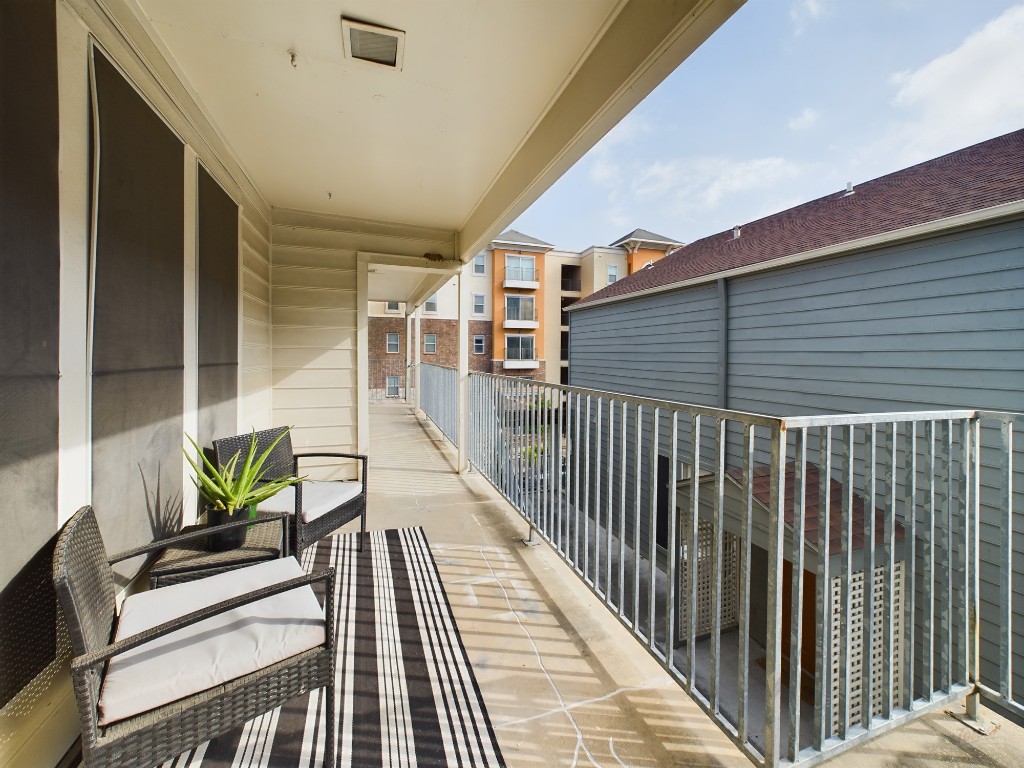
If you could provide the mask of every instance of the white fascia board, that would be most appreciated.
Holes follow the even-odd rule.
[[[954,230],[978,225],[1024,213],[1024,200],[1012,202],[928,222],[888,232],[839,243],[745,266],[722,271],[633,292],[591,301],[581,306],[566,308],[568,312],[583,311],[590,308],[654,295],[725,279],[766,271],[800,263],[842,255],[856,251],[866,250],[900,242],[918,239]]]

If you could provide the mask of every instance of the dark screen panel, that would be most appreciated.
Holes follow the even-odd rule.
[[[93,502],[109,550],[115,551],[149,541],[179,524],[183,486],[181,446],[183,423],[183,267],[184,161],[182,144],[115,68],[98,50],[94,55],[98,132],[93,143],[99,157],[96,214],[93,323]],[[129,575],[133,564],[123,570]]]
[[[55,4],[28,0],[6,0],[0,6],[0,270],[0,508],[0,708],[4,705],[55,658],[55,597],[49,577],[48,544],[57,528],[58,366],[59,304],[58,118]]]
[[[200,167],[198,175],[198,236],[197,261],[198,279],[199,444],[208,446],[214,438],[235,434],[238,362],[238,207],[204,168]]]

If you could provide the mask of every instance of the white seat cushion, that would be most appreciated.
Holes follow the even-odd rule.
[[[194,694],[266,667],[325,642],[324,613],[309,585],[228,611],[149,642],[113,658],[108,665],[99,700],[99,725],[103,726]],[[285,557],[193,581],[133,595],[125,599],[114,639],[120,640],[206,606],[304,574],[294,557]]]
[[[362,483],[355,481],[307,481],[302,481],[302,520],[307,523],[318,518],[339,506],[357,497],[362,491]],[[258,507],[261,512],[276,513],[280,512],[295,513],[295,498],[294,487],[289,486],[270,498],[260,503]]]

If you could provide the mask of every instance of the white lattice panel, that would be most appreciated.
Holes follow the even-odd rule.
[[[712,630],[712,613],[713,555],[715,544],[712,523],[698,520],[697,581],[697,614],[696,637],[708,636]],[[723,631],[735,628],[739,620],[739,580],[740,540],[737,536],[723,531],[722,550],[721,626]],[[679,568],[678,599],[678,638],[683,641],[688,637],[689,605],[689,559],[685,542],[681,549]],[[681,538],[689,539],[689,518],[681,516]]]
[[[863,571],[857,571],[850,578],[850,625],[846,632],[842,632],[843,596],[841,577],[831,579],[832,634],[831,641],[831,725],[833,734],[838,733],[842,687],[848,686],[850,707],[850,724],[859,723],[863,710],[863,675],[865,580]],[[886,566],[875,567],[873,582],[871,634],[871,684],[872,712],[876,715],[882,711],[886,693],[883,666],[886,657],[891,659],[893,683],[892,706],[898,706],[904,671],[903,667],[904,627],[903,563],[897,563],[893,573],[893,601],[892,610],[893,628],[891,649],[886,646],[884,630],[885,616],[885,603],[888,598],[885,581]],[[849,643],[850,676],[847,681],[841,672],[841,649],[844,641]]]

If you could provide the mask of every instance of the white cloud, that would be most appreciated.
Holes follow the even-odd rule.
[[[918,68],[893,74],[889,83],[896,89],[892,105],[902,116],[887,136],[872,151],[885,151],[904,164],[919,162],[973,143],[1024,127],[1024,89],[1021,85],[1024,68],[1024,5],[1016,5],[968,36],[957,48],[938,57]]]
[[[682,217],[715,212],[724,204],[731,204],[734,199],[755,192],[772,189],[801,175],[807,170],[804,166],[781,157],[769,157],[741,160],[719,157],[693,157],[666,162],[658,161],[650,164],[634,174],[631,186],[632,197],[643,204],[658,200]]]
[[[814,126],[817,122],[820,116],[818,111],[810,107],[805,107],[799,114],[791,118],[788,122],[788,126],[791,130],[798,131],[806,130]]]
[[[796,0],[790,7],[789,15],[794,27],[794,34],[799,35],[805,30],[809,23],[821,17],[824,9],[821,0]]]

